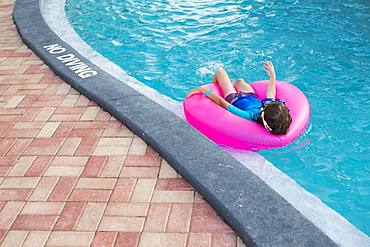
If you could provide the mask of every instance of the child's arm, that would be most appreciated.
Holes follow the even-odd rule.
[[[238,116],[248,120],[252,120],[253,118],[253,113],[246,111],[241,110],[234,106],[229,103],[221,97],[215,93],[213,92],[206,91],[205,93],[207,97],[208,97],[213,101],[228,111]]]
[[[269,76],[270,79],[267,92],[266,94],[266,98],[275,98],[276,94],[276,76],[273,64],[271,62],[267,61],[268,62],[264,62],[263,67],[264,65],[264,69]]]
[[[229,104],[225,99],[213,92],[212,92],[208,94],[207,95],[208,99],[209,98],[217,104],[222,107],[226,109],[230,106],[230,102]],[[205,93],[208,91],[204,92]]]
[[[228,111],[243,118],[248,120],[252,120],[254,116],[252,112],[246,111],[241,110],[234,106],[229,103],[220,96],[215,93],[211,90],[209,90],[205,87],[204,86],[200,86],[200,87],[193,89],[188,95],[188,97],[195,93],[202,93],[204,94],[214,102]]]
[[[226,109],[227,109],[230,104],[220,96],[213,92],[212,92],[208,94],[207,95],[208,99],[209,98],[217,104],[222,107]],[[193,94],[197,93],[201,93],[206,94],[208,90],[206,87],[202,86],[196,88],[191,91],[190,92],[187,97],[189,97]]]

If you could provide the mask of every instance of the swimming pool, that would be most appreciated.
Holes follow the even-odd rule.
[[[261,154],[311,192],[317,195],[326,203],[338,211],[359,228],[369,235],[370,175],[368,155],[369,140],[363,136],[368,134],[368,121],[366,115],[360,112],[367,112],[369,106],[361,103],[369,100],[369,86],[364,78],[370,74],[365,69],[369,64],[369,41],[366,35],[369,31],[366,22],[368,17],[368,6],[354,3],[343,5],[334,2],[330,12],[325,11],[321,2],[303,4],[299,2],[292,6],[288,2],[247,4],[240,2],[227,3],[203,1],[196,1],[192,6],[188,3],[179,1],[150,3],[143,2],[119,1],[109,4],[103,2],[81,1],[68,1],[66,7],[68,19],[82,38],[99,52],[122,67],[131,75],[148,85],[177,100],[182,100],[188,90],[197,85],[208,83],[211,79],[211,72],[220,65],[230,72],[232,78],[243,77],[251,81],[261,79],[264,75],[259,63],[266,59],[271,59],[275,62],[279,78],[291,82],[304,91],[310,101],[312,109],[311,123],[304,136],[286,148],[261,152]],[[202,11],[207,6],[208,11]]]
[[[140,81],[177,101],[181,101],[190,89],[201,84],[209,83],[214,70],[221,66],[228,71],[233,79],[240,77],[253,81],[265,78],[261,65],[263,60],[273,60],[279,79],[291,82],[302,90],[309,99],[312,111],[311,122],[306,132],[294,143],[285,148],[259,152],[268,160],[345,217],[357,227],[369,235],[370,231],[370,202],[369,121],[365,113],[370,109],[368,105],[370,88],[368,82],[370,61],[369,22],[369,6],[362,1],[338,2],[314,1],[306,2],[296,1],[262,2],[251,3],[244,1],[109,1],[85,1],[68,0],[66,7],[67,17],[77,33],[92,47]]]

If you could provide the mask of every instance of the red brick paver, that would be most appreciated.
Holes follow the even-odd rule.
[[[170,247],[195,246],[200,247],[243,246],[230,227],[219,218],[215,212],[188,183],[179,176],[154,150],[113,117],[60,79],[31,51],[22,42],[17,32],[11,16],[15,0],[5,0],[0,3],[0,199],[0,246],[119,246]]]

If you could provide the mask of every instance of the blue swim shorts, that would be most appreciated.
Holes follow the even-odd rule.
[[[262,105],[261,101],[257,98],[255,93],[251,92],[239,92],[235,93],[232,93],[226,96],[225,100],[236,107],[240,109],[245,111],[253,109],[259,109],[263,106]]]

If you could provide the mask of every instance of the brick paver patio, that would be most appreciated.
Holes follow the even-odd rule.
[[[156,246],[167,247],[186,246],[207,247],[214,246],[242,246],[241,242],[230,228],[219,218],[211,207],[154,151],[128,129],[96,104],[80,94],[60,79],[36,56],[22,43],[12,19],[13,0],[2,0],[0,4],[0,213],[0,246],[142,246],[147,247]]]

